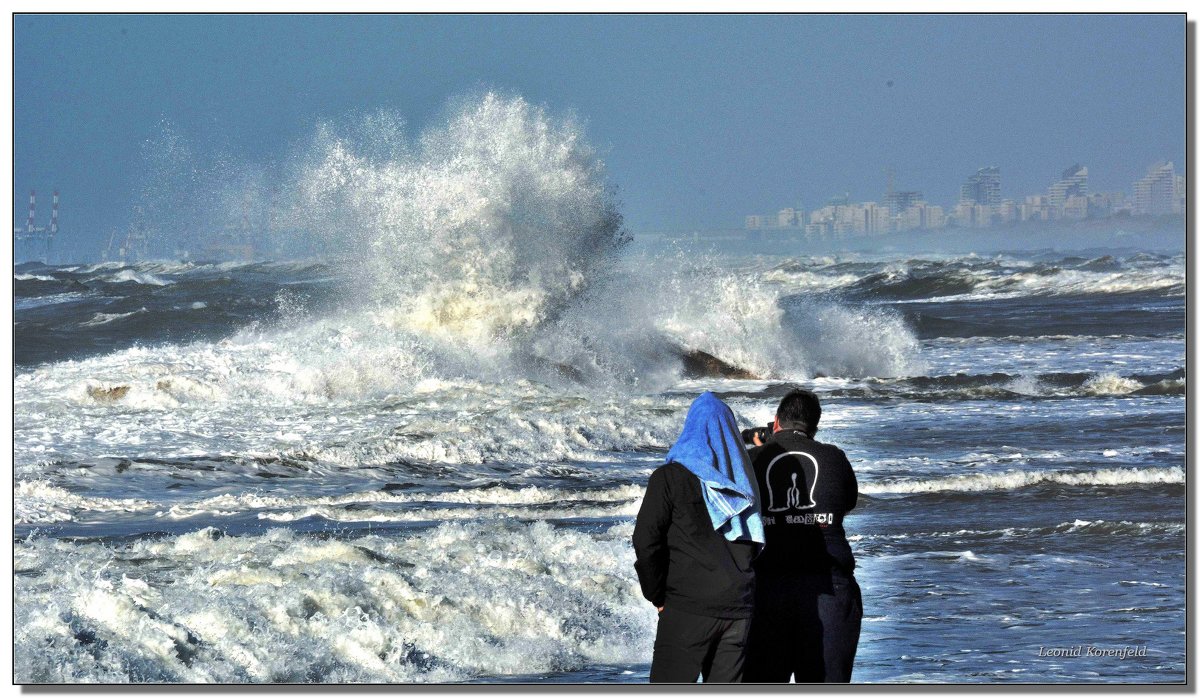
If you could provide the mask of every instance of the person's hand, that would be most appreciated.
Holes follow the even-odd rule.
[[[660,613],[661,614],[663,612],[664,608],[663,606],[658,606],[657,609],[658,613]]]
[[[764,441],[760,437],[759,433],[756,431],[753,436],[753,446],[764,446]]]

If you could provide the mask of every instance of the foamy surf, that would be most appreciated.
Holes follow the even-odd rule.
[[[17,651],[17,675],[34,682],[313,682],[461,681],[475,676],[563,672],[596,664],[637,663],[648,651],[653,632],[653,608],[638,599],[627,541],[632,529],[626,524],[595,535],[541,525],[449,523],[412,537],[367,536],[348,541],[300,537],[278,528],[258,536],[229,537],[209,528],[168,540],[141,540],[115,548],[95,543],[75,544],[35,538],[19,547],[15,564],[24,599],[17,613],[17,648],[42,647],[40,652]],[[53,588],[68,590],[70,602],[58,604]],[[152,570],[138,565],[141,559],[156,560]],[[105,569],[101,578],[79,570]],[[50,558],[60,563],[46,570]]]

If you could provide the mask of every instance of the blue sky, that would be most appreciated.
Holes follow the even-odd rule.
[[[14,223],[24,222],[28,189],[62,191],[63,248],[70,235],[89,258],[108,229],[125,227],[146,169],[142,144],[160,136],[164,120],[196,152],[219,153],[268,169],[310,137],[316,124],[378,109],[399,110],[415,130],[436,117],[453,97],[485,87],[518,94],[555,112],[575,111],[586,120],[589,138],[602,152],[632,231],[740,226],[744,215],[799,204],[811,208],[844,191],[859,201],[878,199],[885,187],[884,168],[895,168],[897,188],[923,190],[933,203],[953,204],[963,178],[984,165],[1000,166],[1004,197],[1040,192],[1075,161],[1090,166],[1092,190],[1126,189],[1157,159],[1173,159],[1182,171],[1185,145],[1185,21],[1182,15],[586,16],[19,16],[14,21]]]

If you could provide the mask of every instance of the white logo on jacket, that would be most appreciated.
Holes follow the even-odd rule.
[[[802,510],[814,508],[817,504],[814,497],[815,488],[819,474],[819,467],[816,459],[806,452],[792,451],[781,454],[770,461],[766,469],[765,477],[768,493],[768,512],[780,512],[792,509]],[[774,482],[780,475],[784,478],[782,484],[787,486],[778,494]],[[779,473],[775,474],[776,466],[785,459],[789,459],[779,466]],[[807,484],[807,494],[802,491],[800,484]]]

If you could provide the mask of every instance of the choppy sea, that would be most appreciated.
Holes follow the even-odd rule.
[[[547,297],[535,275],[387,283],[404,293],[364,295],[356,268],[338,262],[23,264],[14,269],[15,682],[255,682],[646,681],[656,614],[638,594],[629,535],[645,482],[678,434],[690,401],[704,389],[718,392],[745,426],[767,423],[780,396],[797,384],[819,392],[825,408],[819,437],[846,450],[860,481],[860,506],[847,520],[866,609],[854,680],[866,682],[1179,682],[1185,678],[1185,266],[1183,256],[1135,250],[966,254],[688,255],[634,246],[617,253],[602,278]],[[755,377],[702,376],[685,358],[701,351]],[[1139,656],[1047,656],[1049,649],[1143,647]]]

